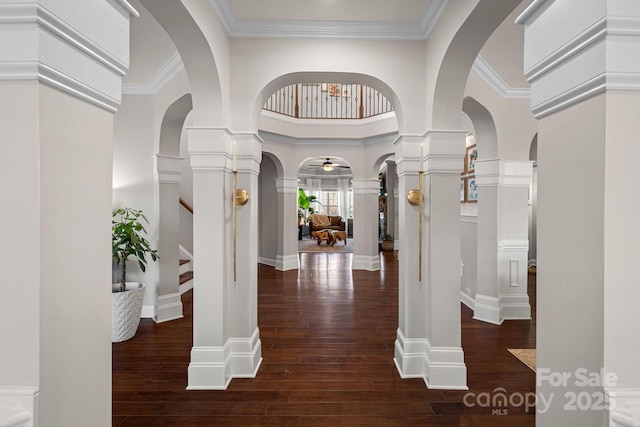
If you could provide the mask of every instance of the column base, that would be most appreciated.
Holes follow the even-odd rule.
[[[621,389],[611,388],[605,390],[605,394],[608,398],[609,418],[609,427],[635,427],[640,425],[640,388],[628,389],[630,388]]]
[[[502,324],[504,320],[531,320],[531,309],[528,295],[504,295],[499,298],[477,294],[473,308],[474,310],[474,319],[498,325]]]
[[[423,378],[428,389],[468,390],[466,379],[466,367],[464,363],[464,354],[462,348],[442,347],[432,347],[426,338],[413,339],[406,338],[400,330],[398,330],[395,345],[395,354],[394,361],[401,378]]]
[[[277,255],[275,265],[275,269],[281,271],[285,271],[299,269],[299,260],[298,253],[294,255]]]
[[[10,427],[37,427],[39,423],[38,418],[38,406],[39,392],[38,388],[30,386],[13,386],[11,387],[0,387],[0,425]]]
[[[191,353],[191,360],[188,370],[188,390],[226,390],[232,378],[254,378],[262,362],[261,351],[261,342],[259,338],[259,331],[257,327],[251,338],[230,338],[222,347],[193,347]]]
[[[358,255],[354,254],[352,260],[352,269],[357,270],[378,271],[381,267],[379,255],[372,256]]]
[[[183,308],[181,300],[181,295],[179,292],[172,294],[157,296],[157,305],[156,314],[153,320],[157,323],[160,323],[177,319],[183,318]]]

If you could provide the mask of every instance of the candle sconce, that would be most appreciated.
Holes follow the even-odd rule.
[[[419,175],[419,189],[413,189],[409,191],[407,195],[407,199],[410,205],[415,206],[419,206],[419,249],[418,254],[419,258],[418,262],[419,270],[419,281],[422,281],[422,253],[423,217],[423,207],[424,203],[423,190],[423,178],[424,172],[420,170]]]
[[[249,195],[246,190],[237,188],[237,170],[233,170],[233,216],[233,266],[234,282],[238,281],[237,280],[237,211],[237,206],[245,206],[249,199]]]

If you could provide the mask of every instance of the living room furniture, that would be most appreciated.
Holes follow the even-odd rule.
[[[345,231],[345,222],[341,216],[332,216],[317,214],[312,214],[308,216],[309,232],[320,231],[327,229],[337,231]]]

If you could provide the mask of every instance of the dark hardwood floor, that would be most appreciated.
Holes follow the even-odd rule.
[[[393,360],[398,308],[397,252],[382,252],[382,270],[377,272],[350,271],[351,254],[301,254],[301,271],[280,272],[263,265],[259,266],[259,324],[262,346],[263,362],[255,379],[234,379],[226,391],[186,391],[187,369],[192,342],[192,291],[183,295],[185,318],[160,325],[144,318],[136,336],[128,342],[113,344],[113,427],[179,426],[183,427],[275,425],[293,426],[535,426],[534,409],[528,411],[514,399],[515,405],[505,407],[471,406],[465,403],[485,402],[477,395],[494,396],[498,387],[504,388],[507,395],[534,393],[536,374],[508,352],[506,348],[535,348],[535,313],[533,321],[507,321],[501,327],[473,320],[471,310],[461,304],[463,346],[468,373],[469,391],[428,390],[421,379],[400,379]],[[535,275],[530,274],[529,289],[531,304],[535,309]]]

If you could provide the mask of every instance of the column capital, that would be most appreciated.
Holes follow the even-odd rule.
[[[378,180],[370,179],[371,180],[361,179],[353,179],[352,183],[353,193],[361,195],[373,195],[378,196],[380,192],[380,184]]]
[[[276,192],[279,194],[296,194],[298,189],[298,182],[297,178],[276,178]]]
[[[455,174],[460,175],[463,169],[464,161],[464,151],[465,149],[467,130],[430,130],[425,134],[424,153],[424,170],[426,174]]]
[[[181,182],[182,172],[182,163],[185,158],[179,157],[162,155],[158,154],[154,158],[156,165],[156,169],[158,176],[158,181],[162,183],[175,183],[177,184]]]
[[[516,187],[527,187],[531,184],[531,180],[533,173],[533,161],[518,161],[498,159],[488,159],[486,160],[477,160],[475,166],[475,171],[476,181],[479,187],[485,186]]]
[[[246,131],[248,132],[232,132],[232,139],[236,146],[237,156],[237,165],[232,164],[232,168],[235,166],[239,172],[248,172],[256,174],[259,174],[261,159],[262,161],[262,150],[263,140],[256,132]]]
[[[191,162],[191,166],[193,170],[204,170],[231,171],[231,156],[233,144],[231,133],[227,128],[210,126],[185,126],[187,139],[188,153],[189,151]]]
[[[421,152],[423,152],[424,139],[424,135],[418,135],[402,134],[393,142],[396,147],[395,155],[398,175],[411,174],[416,174],[420,169]]]
[[[629,53],[640,49],[640,15],[634,2],[616,2],[615,6],[605,7],[586,6],[582,0],[564,0],[561,4],[548,0],[535,0],[515,22],[525,25],[525,76],[531,84],[531,100],[532,110],[536,118],[541,118],[566,108],[592,96],[611,90],[640,91],[640,75],[637,58]],[[562,31],[549,32],[547,28],[562,28]],[[573,13],[579,9],[581,14]]]

